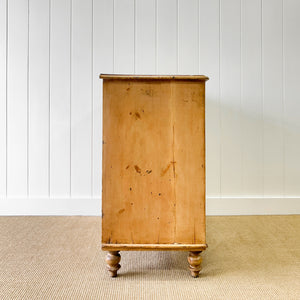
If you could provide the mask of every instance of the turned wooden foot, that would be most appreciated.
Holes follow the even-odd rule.
[[[119,263],[121,259],[121,257],[119,253],[119,251],[109,251],[106,256],[107,270],[108,270],[111,277],[116,277],[117,275],[117,271],[120,269],[121,265]]]
[[[189,252],[188,260],[189,264],[189,268],[191,272],[192,277],[196,278],[197,277],[199,276],[199,273],[201,269],[201,261],[202,263],[201,251],[194,252],[190,251],[192,252]]]

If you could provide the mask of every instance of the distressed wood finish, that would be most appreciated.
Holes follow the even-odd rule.
[[[101,74],[101,78],[104,79],[133,80],[193,80],[193,81],[197,80],[204,81],[208,80],[208,77],[201,75],[133,75],[113,74]]]
[[[106,256],[107,269],[111,277],[115,277],[117,276],[117,272],[120,268],[121,266],[119,263],[121,259],[121,257],[119,253],[119,251],[109,251]]]
[[[102,208],[102,248],[109,251],[124,250],[175,250],[200,251],[206,249],[205,232],[205,82],[208,78],[204,76],[178,76],[100,75],[104,79],[103,90],[103,177]]]
[[[165,251],[169,250],[176,251],[181,251],[185,250],[190,251],[201,251],[206,249],[208,245],[204,244],[152,244],[102,244],[102,250],[110,250],[112,251],[113,249],[118,250],[137,251],[137,250],[141,251],[145,250],[154,251]]]
[[[190,252],[189,253],[188,259],[189,265],[189,267],[192,277],[196,278],[197,277],[198,277],[201,270],[202,257],[201,256],[201,251],[192,251]]]

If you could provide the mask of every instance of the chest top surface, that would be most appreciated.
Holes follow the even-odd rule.
[[[102,79],[117,80],[180,80],[201,81],[205,81],[209,79],[207,76],[201,75],[149,75],[121,74],[100,74],[100,78]]]

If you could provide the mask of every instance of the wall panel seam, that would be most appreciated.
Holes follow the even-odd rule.
[[[91,18],[92,16],[91,25],[91,75],[91,194],[93,197],[94,193],[94,181],[93,183],[94,175],[94,125],[94,0],[91,0],[91,11]]]
[[[30,124],[30,101],[29,96],[30,98],[29,83],[30,72],[29,63],[29,53],[30,49],[29,51],[30,44],[29,46],[30,34],[30,18],[29,20],[30,12],[30,0],[27,0],[27,121],[27,170],[27,183],[26,181],[27,187],[27,196],[29,196],[29,183],[30,177],[29,179],[30,169],[30,162],[29,153],[30,149],[29,144],[30,136],[30,132],[29,128]]]
[[[286,194],[286,156],[285,158],[286,152],[286,137],[285,122],[286,110],[285,103],[286,99],[285,94],[285,47],[284,37],[285,39],[284,32],[285,28],[284,23],[284,0],[282,0],[282,128],[283,148],[283,161],[282,165],[283,167],[282,173],[283,171],[283,196],[287,195]]]
[[[265,112],[264,101],[265,103],[264,96],[264,68],[263,63],[264,65],[263,38],[263,0],[261,0],[261,109],[262,115],[261,113],[262,123],[262,150],[263,148],[262,155],[262,193],[265,197],[264,173],[265,161],[265,155],[264,151],[265,139],[264,129],[265,119]]]
[[[159,0],[155,0],[155,73],[157,74],[158,67],[157,52],[157,37],[158,39],[157,28],[158,24],[157,23],[157,1]]]
[[[51,142],[50,144],[51,128],[51,102],[51,53],[51,23],[52,25],[51,19],[52,17],[51,12],[51,8],[52,0],[49,0],[49,30],[48,35],[49,33],[48,42],[48,54],[49,52],[48,63],[49,72],[48,74],[49,78],[48,85],[48,113],[49,111],[48,118],[48,195],[50,198],[50,183],[51,185],[50,178],[50,169],[51,167],[50,160]]]
[[[70,179],[69,188],[69,194],[71,198],[72,196],[72,68],[72,40],[73,28],[72,24],[73,20],[73,0],[70,0],[70,97],[69,102],[70,108],[69,117],[70,115],[69,128],[70,126],[69,133],[69,155],[70,153],[69,162],[70,166],[69,175]]]
[[[115,0],[111,0],[113,1],[113,16],[112,25],[113,37],[112,41],[113,45],[112,49],[113,51],[113,65],[112,70],[113,68],[113,74],[115,71]]]
[[[242,143],[241,148],[241,173],[242,171],[241,178],[241,182],[242,192],[244,189],[244,180],[245,182],[244,175],[244,139],[242,139],[244,130],[243,121],[242,123],[243,118],[241,118],[242,109],[243,101],[243,78],[244,80],[243,71],[244,71],[243,64],[243,48],[244,50],[243,44],[243,40],[245,33],[246,32],[243,32],[244,27],[243,24],[244,19],[243,18],[243,8],[244,8],[243,4],[243,0],[240,0],[240,106],[239,110],[240,116],[241,136]]]
[[[198,74],[200,74],[200,59],[201,55],[200,50],[201,49],[200,44],[200,39],[201,41],[200,36],[200,0],[197,0],[197,43],[198,51],[197,51],[198,53],[197,58],[198,60],[197,64],[198,68]]]
[[[5,77],[6,75],[5,82],[6,93],[5,98],[5,125],[6,126],[5,133],[5,195],[7,198],[8,190],[8,141],[8,23],[9,25],[8,18],[9,17],[8,10],[8,0],[6,0],[6,49],[6,59],[5,64],[6,66]]]
[[[134,26],[133,39],[134,43],[133,52],[134,52],[133,54],[134,58],[133,63],[134,64],[133,69],[135,75],[136,73],[136,22],[137,24],[136,17],[136,0],[132,0],[134,1],[133,4],[134,14],[133,12],[134,20],[134,24],[133,28]]]
[[[181,0],[176,0],[176,74],[178,74],[179,70],[179,1]]]
[[[222,171],[222,121],[221,102],[221,43],[222,33],[221,28],[222,30],[221,19],[221,0],[219,0],[219,58],[219,87],[218,96],[219,116],[219,130],[220,134],[219,153],[219,162],[220,174],[219,191],[221,197],[222,195],[222,175],[221,177]]]

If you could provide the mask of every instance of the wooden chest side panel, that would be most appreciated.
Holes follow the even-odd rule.
[[[113,81],[104,82],[103,151],[103,243],[173,243],[174,237],[173,188],[172,180],[166,176],[161,176],[163,169],[172,160],[172,136],[170,123],[171,109],[170,87],[168,82],[149,81],[145,82],[137,81],[133,83],[129,81]]]
[[[182,82],[172,82],[173,104],[173,132],[174,144],[173,148],[174,154],[174,172],[175,180],[174,184],[176,208],[176,230],[175,239],[176,243],[185,244],[205,244],[205,89],[204,82],[199,83],[180,81]]]
[[[204,122],[204,83],[164,81],[141,81],[105,80],[103,91],[104,100],[103,107],[103,190],[102,213],[102,244],[163,244],[184,243],[188,244],[205,243],[205,224],[204,203],[205,195]]]

